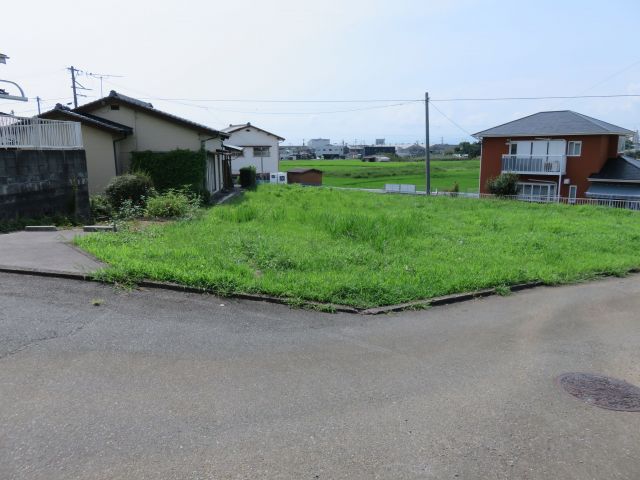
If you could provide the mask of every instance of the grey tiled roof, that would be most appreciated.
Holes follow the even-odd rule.
[[[617,180],[637,182],[640,182],[640,161],[630,157],[622,156],[608,160],[599,172],[590,176],[589,180],[610,181],[614,182]]]
[[[92,111],[101,106],[107,104],[119,103],[126,104],[133,108],[146,112],[157,117],[192,129],[202,133],[220,137],[224,139],[230,136],[226,133],[215,129],[169,113],[154,108],[152,104],[124,95],[112,90],[108,96],[80,106],[73,111],[83,113]]]
[[[60,115],[67,117],[71,120],[87,124],[100,128],[118,133],[129,134],[134,130],[131,127],[93,115],[74,111],[65,106],[57,103],[53,110],[43,113],[38,117],[45,118],[54,117]]]
[[[635,133],[629,130],[576,112],[566,110],[564,111],[553,111],[541,112],[506,123],[474,134],[476,138],[491,137],[545,136],[562,135],[630,135]]]

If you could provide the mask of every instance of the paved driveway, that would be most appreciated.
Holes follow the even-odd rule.
[[[6,234],[0,234],[0,267],[10,267],[28,269],[39,269],[60,272],[83,273],[90,273],[103,265],[87,254],[73,247],[71,243],[74,236],[83,234],[82,230],[63,230],[55,232],[29,232],[23,231]]]
[[[587,405],[559,390],[553,378],[566,371],[584,371],[608,374],[640,385],[640,276],[559,288],[544,288],[424,311],[373,317],[321,314],[272,305],[161,291],[122,292],[100,284],[0,274],[0,479],[198,479],[252,478],[269,479],[637,479],[640,475],[640,414],[609,411]]]

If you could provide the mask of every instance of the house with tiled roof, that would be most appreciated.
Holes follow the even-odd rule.
[[[576,112],[566,110],[541,112],[506,123],[474,134],[482,143],[480,182],[480,193],[488,193],[487,181],[503,173],[513,173],[519,176],[518,192],[521,196],[544,200],[552,200],[559,197],[582,198],[591,196],[601,187],[593,187],[599,182],[597,177],[609,162],[627,164],[621,156],[624,151],[625,140],[635,132]]]
[[[41,118],[69,120],[81,122],[84,143],[86,151],[90,193],[100,193],[114,176],[127,172],[130,166],[132,153],[142,151],[165,152],[178,149],[197,151],[202,150],[206,158],[206,187],[211,193],[215,193],[225,187],[224,162],[231,159],[226,155],[223,142],[229,138],[229,134],[155,108],[151,103],[127,96],[112,90],[109,95],[71,110],[60,105],[48,112],[42,113]]]
[[[261,128],[255,126],[248,122],[247,124],[230,125],[221,131],[229,135],[228,144],[242,148],[242,154],[234,158],[232,162],[232,170],[234,174],[238,174],[240,168],[248,166],[254,166],[259,177],[265,179],[269,178],[270,173],[274,173],[279,171],[280,152],[280,142],[285,140],[284,138]]]

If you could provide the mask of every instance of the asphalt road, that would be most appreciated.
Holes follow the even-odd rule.
[[[424,311],[373,317],[313,313],[279,306],[160,291],[127,292],[91,283],[0,274],[0,479],[372,479],[640,479],[640,413],[606,411],[579,401],[560,390],[553,380],[564,371],[600,372],[640,385],[640,276],[607,280],[576,286],[539,289]]]

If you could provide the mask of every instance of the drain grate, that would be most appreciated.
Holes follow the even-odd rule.
[[[558,382],[561,387],[570,394],[589,404],[597,406],[609,410],[633,412],[640,411],[640,388],[621,380],[605,376],[583,373],[567,373],[558,377]]]

